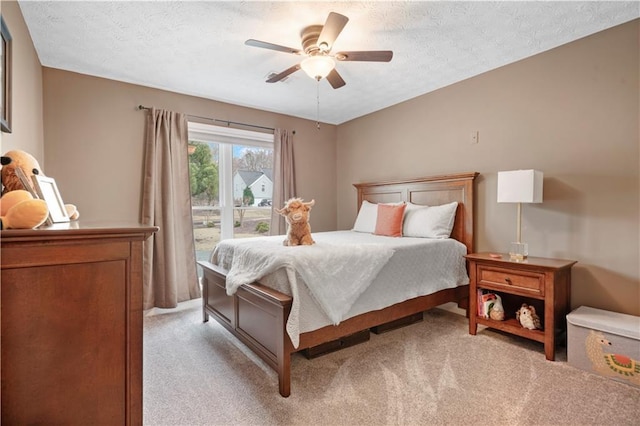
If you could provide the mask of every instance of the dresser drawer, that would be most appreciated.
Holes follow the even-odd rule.
[[[500,291],[500,288],[504,288],[504,291],[515,291],[530,293],[539,296],[544,296],[544,274],[540,273],[492,267],[478,265],[478,287],[488,286]]]

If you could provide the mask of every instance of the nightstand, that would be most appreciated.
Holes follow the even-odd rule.
[[[546,360],[554,360],[556,337],[567,328],[565,318],[570,311],[571,269],[576,262],[571,260],[531,257],[519,262],[509,260],[509,254],[503,254],[498,258],[491,257],[489,253],[474,253],[466,256],[469,265],[470,289],[469,333],[475,336],[478,324],[544,343]],[[478,303],[477,298],[478,290],[488,290],[501,296],[505,312],[505,321],[497,321],[478,315]],[[530,330],[522,327],[515,317],[515,313],[524,302],[534,306],[542,324],[542,330]]]

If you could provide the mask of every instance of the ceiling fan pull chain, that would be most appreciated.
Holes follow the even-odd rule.
[[[320,108],[319,89],[320,83],[320,79],[317,79],[317,128],[319,131],[320,127],[319,116]]]

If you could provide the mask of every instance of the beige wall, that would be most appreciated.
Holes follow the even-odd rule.
[[[338,228],[351,228],[356,212],[354,182],[370,181],[469,171],[479,171],[477,207],[476,250],[505,251],[516,235],[516,205],[496,203],[496,171],[534,168],[544,172],[544,203],[523,205],[523,237],[532,255],[573,259],[579,262],[574,269],[572,289],[572,306],[585,305],[640,315],[639,192],[639,24],[637,20],[484,74],[353,121],[338,127]],[[478,130],[479,144],[470,144],[470,133]]]
[[[313,211],[312,226],[315,231],[336,229],[335,167],[336,163],[335,126],[323,125],[319,131],[315,126],[315,122],[145,87],[48,68],[43,68],[47,174],[55,177],[65,202],[77,204],[84,220],[138,220],[140,206],[145,112],[137,110],[138,105],[152,106],[199,116],[295,130],[294,143],[297,195],[306,199],[316,198],[316,205]]]
[[[1,133],[0,149],[2,153],[15,149],[20,149],[28,152],[38,159],[42,167],[45,168],[44,152],[42,86],[42,68],[17,2],[2,0],[2,15],[12,36],[12,47],[13,51],[12,60],[12,112],[11,133]]]

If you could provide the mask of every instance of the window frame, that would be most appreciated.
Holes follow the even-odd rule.
[[[221,220],[220,227],[220,240],[234,238],[234,210],[233,185],[233,145],[249,146],[275,150],[274,134],[219,126],[197,122],[188,121],[188,139],[204,143],[219,143],[219,200]]]

